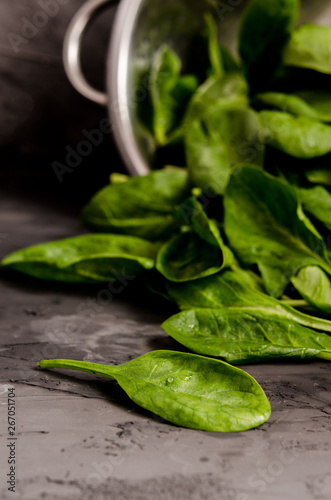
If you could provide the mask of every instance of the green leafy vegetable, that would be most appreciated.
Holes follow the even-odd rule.
[[[264,156],[264,143],[262,135],[262,127],[258,114],[243,104],[242,99],[236,99],[216,102],[205,109],[204,113],[190,123],[190,127],[185,130],[185,143],[187,162],[192,183],[196,186],[203,188],[208,186],[219,194],[223,194],[232,171],[238,164],[249,163],[256,165],[262,165]]]
[[[170,168],[153,172],[145,176],[132,178],[126,182],[113,184],[107,186],[97,193],[83,211],[83,220],[88,227],[101,231],[124,233],[153,240],[161,238],[179,225],[173,217],[179,204],[188,196],[188,173],[183,169]]]
[[[248,105],[248,89],[246,80],[241,73],[233,72],[220,78],[212,76],[205,81],[197,90],[191,100],[186,112],[184,126],[186,128],[190,128],[191,122],[204,114],[208,108],[214,106],[216,102],[225,103],[229,101],[234,102],[240,101],[243,105]]]
[[[153,110],[153,126],[156,140],[161,145],[165,145],[169,140],[169,134],[175,130],[179,125],[185,109],[189,101],[198,85],[198,81],[196,77],[191,75],[180,76],[181,66],[181,62],[177,55],[167,46],[162,46],[155,55],[151,71],[150,78],[151,99]]]
[[[308,315],[298,311],[289,306],[285,303],[274,298],[264,293],[257,285],[256,279],[253,273],[236,268],[237,269],[224,269],[221,273],[191,282],[187,283],[178,283],[166,282],[166,291],[170,298],[176,302],[180,309],[198,309],[202,308],[211,309],[215,309],[234,308],[239,314],[248,310],[254,313],[261,314],[271,312],[273,316],[277,315],[280,320],[291,323],[295,323],[318,330],[331,332],[331,322],[326,320]]]
[[[288,284],[301,268],[315,264],[331,274],[331,263],[323,240],[305,216],[294,188],[254,167],[243,167],[240,172],[232,176],[226,192],[224,201],[225,213],[225,231],[231,247],[246,265],[250,266],[257,264],[262,276],[265,287],[269,294],[276,297],[280,297]]]
[[[330,277],[321,269],[315,266],[311,266],[303,269],[292,279],[292,283],[305,300],[316,308],[331,315],[331,288]]]
[[[254,274],[237,268],[235,269],[224,269],[222,272],[212,276],[197,280],[191,283],[179,283],[167,282],[166,285],[167,292],[172,300],[182,309],[201,308],[216,308],[232,306],[236,307],[251,306],[264,306],[271,307],[275,306],[276,299],[262,292],[257,286]]]
[[[321,184],[328,187],[331,187],[331,169],[318,169],[314,170],[308,170],[304,173],[308,181],[314,184]]]
[[[77,283],[87,283],[104,282],[117,279],[124,274],[134,277],[143,270],[153,268],[156,255],[159,245],[137,238],[128,236],[105,234],[92,235],[90,234],[37,245],[16,251],[5,258],[1,263],[3,268],[18,271],[40,279]]]
[[[313,188],[307,189],[299,189],[299,195],[304,211],[305,211],[312,215],[318,220],[329,230],[331,230],[331,195],[324,187],[318,186]]]
[[[300,92],[296,94],[288,94],[273,92],[269,92],[256,95],[256,102],[261,105],[265,105],[269,107],[276,108],[288,113],[296,115],[305,116],[312,119],[324,122],[331,122],[331,92],[327,91],[310,91],[305,92]]]
[[[329,27],[306,24],[301,26],[293,32],[292,36],[285,49],[283,55],[283,65],[292,66],[311,69],[322,73],[331,74],[331,53],[330,49],[331,43],[331,30]]]
[[[15,252],[3,259],[2,268],[20,271],[42,279],[79,283],[92,283],[132,278],[147,270],[144,281],[151,291],[176,304],[183,311],[164,322],[163,327],[174,338],[197,353],[223,358],[232,363],[254,362],[279,359],[331,359],[331,322],[322,316],[331,315],[331,253],[328,247],[331,224],[331,195],[325,187],[331,188],[331,83],[331,28],[308,25],[295,29],[300,0],[250,0],[243,16],[239,37],[239,48],[242,64],[219,40],[224,30],[217,22],[213,5],[201,10],[201,21],[206,20],[198,33],[190,24],[183,44],[178,45],[185,58],[184,65],[178,56],[167,44],[158,48],[151,63],[142,53],[134,78],[138,86],[148,87],[148,96],[134,109],[136,134],[157,169],[165,165],[179,165],[184,168],[168,167],[134,179],[118,174],[111,174],[111,184],[96,194],[83,211],[83,220],[88,227],[105,234],[91,234],[39,245]],[[260,386],[249,375],[220,361],[179,352],[157,351],[120,366],[106,366],[76,361],[60,360],[40,361],[41,368],[69,368],[114,378],[136,403],[178,425],[212,431],[228,432],[245,430],[264,423],[270,415],[270,406]],[[146,54],[151,54],[146,40]]]
[[[218,27],[213,16],[209,13],[205,15],[205,20],[207,28],[208,34],[208,47],[209,57],[211,65],[212,70],[212,74],[219,77],[223,77],[224,71],[221,51],[220,46],[218,42]]]
[[[197,353],[224,358],[228,362],[237,364],[249,362],[257,362],[282,358],[306,359],[318,357],[324,359],[331,360],[331,337],[325,334],[317,333],[294,322],[282,317],[271,309],[258,310],[243,308],[238,311],[236,307],[220,309],[199,309],[184,311],[170,318],[163,323],[162,328],[177,341]]]
[[[331,152],[331,126],[319,122],[303,116],[296,117],[284,112],[272,111],[264,111],[259,114],[265,126],[265,130],[268,144],[296,158],[307,159],[319,157]]]
[[[158,253],[156,267],[167,279],[177,282],[193,280],[214,274],[224,267],[232,263],[232,255],[229,249],[224,246],[219,230],[215,221],[208,219],[200,203],[194,199],[190,199],[185,204],[185,212],[186,216],[190,215],[191,228],[187,227],[179,234],[163,245]]]
[[[239,41],[239,49],[247,78],[253,93],[261,90],[268,82],[272,74],[277,67],[281,59],[282,50],[289,38],[297,20],[299,7],[299,0],[250,0],[243,17]]]
[[[119,366],[108,366],[92,363],[67,360],[46,360],[38,363],[39,368],[64,368],[87,372],[115,379],[133,401],[140,406],[177,425],[197,429],[216,432],[238,432],[256,427],[264,423],[270,416],[270,405],[261,387],[252,377],[243,371],[220,361],[184,353],[168,351],[154,351]]]

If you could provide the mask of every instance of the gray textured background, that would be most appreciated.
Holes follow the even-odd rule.
[[[69,175],[65,175],[62,184],[57,180],[51,165],[53,161],[64,162],[66,154],[66,145],[76,149],[78,143],[85,138],[82,131],[97,128],[101,119],[107,117],[107,111],[83,98],[72,88],[65,75],[62,63],[62,42],[67,27],[72,17],[83,2],[79,0],[70,0],[64,5],[58,5],[59,9],[57,16],[51,17],[45,26],[37,30],[36,34],[18,47],[18,53],[14,50],[8,37],[12,34],[21,36],[25,25],[23,18],[33,21],[33,16],[41,10],[37,0],[0,0],[0,114],[1,118],[0,137],[0,182],[5,183],[7,190],[29,192],[34,197],[47,199],[52,198],[82,204],[97,189],[106,183],[110,170],[122,170],[117,153],[110,136],[105,136],[104,141]],[[89,29],[83,41],[83,67],[90,81],[101,89],[104,85],[105,65],[108,42],[112,20],[112,10],[105,12]]]

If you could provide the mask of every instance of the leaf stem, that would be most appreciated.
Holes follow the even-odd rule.
[[[331,333],[331,321],[316,317],[308,315],[299,311],[288,306],[284,306],[290,311],[294,319],[299,323],[304,326],[318,330]]]
[[[50,360],[43,360],[37,363],[37,366],[42,369],[58,368],[69,369],[75,370],[102,376],[110,378],[115,379],[114,373],[117,367],[115,366],[107,366],[95,363],[87,362],[73,360],[55,359]]]
[[[306,307],[313,309],[305,300],[300,300],[284,299],[286,300],[281,300],[281,304],[287,305],[288,306],[301,308]]]
[[[331,361],[331,352],[329,351],[324,351],[326,352],[322,352],[317,356],[319,359],[328,360],[326,361]]]

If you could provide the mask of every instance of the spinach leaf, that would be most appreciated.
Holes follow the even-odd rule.
[[[321,268],[314,266],[310,266],[299,271],[298,275],[292,278],[292,283],[305,300],[316,308],[331,315],[331,287],[330,278]]]
[[[321,184],[328,187],[331,187],[331,170],[329,169],[312,169],[314,170],[309,170],[305,171],[305,175],[307,180],[313,184]]]
[[[235,268],[236,269],[225,269],[221,272],[215,275],[187,283],[178,283],[166,282],[166,292],[171,299],[176,302],[180,309],[215,309],[234,308],[240,315],[242,311],[249,310],[258,314],[270,311],[278,316],[283,321],[294,322],[307,327],[323,331],[331,332],[331,322],[321,318],[311,316],[298,311],[284,303],[264,293],[258,286],[254,273]]]
[[[203,308],[216,308],[232,306],[235,307],[245,307],[243,306],[257,307],[261,306],[272,307],[276,305],[278,301],[272,297],[263,293],[257,284],[254,273],[244,270],[237,268],[225,269],[221,272],[211,276],[188,283],[180,283],[166,282],[166,290],[171,299],[174,300],[180,309]]]
[[[260,270],[266,290],[271,296],[280,297],[288,284],[301,268],[316,264],[331,275],[331,264],[325,244],[320,236],[304,214],[296,192],[294,188],[256,168],[248,166],[242,168],[239,172],[232,176],[224,198],[225,217],[224,226],[231,247],[245,264],[249,266],[256,264]]]
[[[115,379],[133,401],[140,406],[179,426],[215,432],[235,432],[247,430],[263,424],[269,417],[271,412],[270,405],[260,385],[248,374],[241,370],[220,361],[190,354],[170,351],[154,351],[119,366],[107,366],[93,363],[67,360],[45,360],[38,363],[39,368],[60,368],[77,370]]]
[[[209,106],[202,115],[191,122],[189,127],[185,128],[185,148],[191,181],[194,185],[203,189],[207,186],[218,194],[223,194],[232,171],[238,164],[249,163],[262,166],[264,155],[264,143],[262,135],[262,128],[259,115],[245,105],[241,99],[236,98],[215,102]]]
[[[90,283],[114,281],[124,274],[134,277],[145,269],[150,269],[154,267],[154,262],[159,245],[135,237],[107,234],[89,234],[32,246],[15,252],[7,256],[1,263],[3,268],[18,271],[40,279],[60,281],[74,283]]]
[[[195,74],[198,78],[199,82],[202,83],[212,76],[217,76],[224,77],[226,73],[242,71],[241,65],[228,48],[219,41],[219,31],[220,26],[216,16],[208,12],[204,17],[204,26],[193,38],[190,43],[185,58],[185,67],[187,72]]]
[[[303,188],[299,190],[299,195],[304,211],[313,216],[319,221],[323,223],[326,228],[331,231],[331,195],[324,187],[318,186],[313,188],[307,189],[303,189]]]
[[[158,239],[167,235],[178,226],[173,216],[176,211],[178,204],[185,200],[189,192],[188,183],[188,174],[184,169],[176,168],[170,168],[153,172],[145,176],[132,178],[126,182],[113,184],[107,186],[97,193],[83,210],[82,219],[88,227],[100,231],[124,233],[152,240]]]
[[[257,104],[280,109],[285,112],[296,115],[305,116],[312,119],[324,122],[331,122],[331,92],[327,91],[308,91],[295,94],[288,94],[273,92],[264,93],[256,95],[256,100]]]
[[[223,77],[224,73],[222,55],[218,41],[218,27],[213,16],[208,12],[205,16],[205,21],[207,29],[208,49],[209,56],[211,67],[211,73],[218,77]]]
[[[164,145],[168,143],[169,139],[169,134],[179,126],[187,105],[198,85],[197,78],[193,75],[180,76],[181,66],[181,62],[178,56],[167,46],[162,46],[157,52],[154,57],[149,80],[151,100],[153,111],[153,127],[156,140],[160,145]]]
[[[188,106],[185,117],[184,128],[190,128],[191,122],[204,114],[208,108],[214,106],[216,102],[220,101],[222,103],[228,102],[230,100],[240,100],[243,105],[248,104],[248,90],[247,83],[243,75],[237,72],[232,72],[220,78],[213,76],[209,78],[198,88]]]
[[[188,281],[214,274],[224,267],[232,263],[232,253],[224,244],[215,221],[209,220],[200,203],[193,198],[185,202],[185,215],[190,217],[191,228],[184,226],[183,230],[180,234],[176,235],[162,246],[157,257],[156,267],[159,272],[169,280],[177,282]]]
[[[299,0],[251,0],[248,5],[244,14],[240,31],[239,48],[245,71],[251,90],[253,94],[264,89],[281,60],[282,50],[289,38],[296,22],[298,16],[299,4]]]
[[[265,127],[266,140],[271,146],[284,152],[291,156],[302,159],[309,159],[325,155],[331,151],[331,126],[319,122],[303,116],[296,117],[284,112],[272,111],[262,111],[260,115]]]
[[[330,50],[331,42],[331,28],[324,26],[313,25],[307,24],[308,25],[303,25],[294,31],[283,53],[283,64],[287,66],[291,66],[310,69],[327,74],[331,74],[331,54]]]
[[[207,72],[209,77],[215,77],[221,79],[225,77],[227,73],[242,72],[242,69],[240,65],[228,48],[219,42],[219,28],[214,16],[210,13],[206,13],[205,18],[206,29],[207,35],[206,35],[208,50],[208,56],[210,67]]]
[[[243,308],[238,311],[235,307],[220,309],[199,309],[184,311],[170,318],[163,323],[162,328],[173,338],[196,353],[223,358],[228,362],[238,364],[286,358],[302,359],[319,358],[331,360],[331,337],[325,334],[316,332],[280,316],[271,309],[259,310],[253,310],[249,308]]]

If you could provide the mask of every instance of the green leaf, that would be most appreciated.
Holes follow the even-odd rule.
[[[298,15],[300,0],[251,0],[248,5],[244,14],[240,32],[239,49],[247,78],[253,93],[262,90],[268,82],[272,74],[277,67],[281,59],[282,50],[289,38],[296,22]]]
[[[83,210],[83,221],[89,227],[96,230],[128,234],[153,240],[166,236],[178,225],[173,216],[177,209],[177,205],[184,201],[189,193],[187,172],[183,169],[168,168],[163,170],[153,172],[145,176],[132,178],[126,182],[113,184],[107,186],[97,193]]]
[[[249,163],[262,166],[264,157],[264,143],[262,135],[262,128],[259,115],[245,105],[240,98],[215,102],[208,107],[201,116],[191,121],[190,126],[185,128],[185,148],[191,181],[194,185],[203,189],[207,186],[218,194],[223,194],[231,173],[238,164]]]
[[[285,318],[281,317],[271,309],[259,310],[230,308],[221,309],[197,309],[182,312],[170,318],[163,323],[162,328],[172,337],[183,345],[196,353],[223,358],[228,362],[237,364],[259,362],[285,358],[302,359],[319,358],[331,360],[331,337],[322,333],[317,333]]]
[[[200,203],[192,198],[185,203],[185,212],[186,218],[189,214],[189,221],[192,225],[191,229],[186,226],[180,234],[176,235],[162,246],[157,257],[156,268],[160,272],[169,280],[178,282],[194,280],[202,277],[211,275],[216,273],[224,267],[232,263],[232,254],[228,248],[223,243],[219,230],[215,221],[208,219]]]
[[[197,78],[192,75],[180,76],[181,66],[181,62],[179,58],[168,46],[164,45],[155,54],[151,70],[149,81],[153,111],[153,127],[156,140],[161,145],[167,144],[169,139],[169,134],[175,130],[179,125],[187,105],[198,85]]]
[[[314,184],[323,184],[324,186],[331,187],[331,170],[329,169],[315,169],[313,170],[309,170],[305,172],[305,175],[308,181]]]
[[[223,78],[227,73],[236,72],[242,72],[242,68],[239,62],[229,49],[224,45],[219,42],[219,35],[221,26],[215,10],[214,15],[209,12],[204,16],[205,20],[203,27],[196,34],[191,40],[187,51],[185,55],[185,67],[188,72],[196,75],[201,83],[205,82],[209,77],[218,75]]]
[[[220,78],[212,76],[205,81],[196,91],[189,104],[185,117],[184,127],[189,128],[193,120],[201,116],[206,112],[207,108],[214,106],[216,102],[226,103],[230,100],[241,101],[243,105],[248,104],[248,89],[246,80],[241,73],[236,72],[232,72]]]
[[[262,111],[260,115],[265,127],[267,142],[271,146],[284,152],[291,156],[302,159],[309,159],[325,155],[331,151],[331,127],[318,121],[302,116],[296,117],[284,112],[272,111]]]
[[[304,211],[313,216],[324,225],[327,229],[331,231],[331,195],[324,187],[319,186],[308,189],[303,189],[303,188],[299,190],[299,195]]]
[[[180,283],[166,282],[166,290],[169,297],[176,302],[180,309],[202,309],[200,308],[212,309],[235,308],[239,314],[241,310],[248,310],[259,313],[268,310],[278,315],[283,321],[294,322],[304,326],[318,330],[331,332],[331,322],[327,320],[311,316],[298,311],[271,296],[264,293],[259,287],[254,273],[235,268],[236,269],[225,269],[221,272],[215,275],[187,283]]]
[[[126,274],[132,278],[144,270],[153,268],[156,255],[159,245],[137,238],[128,236],[105,234],[89,234],[37,245],[16,251],[4,258],[1,264],[3,268],[18,271],[40,279],[60,281],[74,283],[89,283],[113,281]]]
[[[174,300],[181,309],[202,308],[216,308],[233,306],[234,307],[254,306],[259,307],[261,306],[274,307],[278,304],[277,300],[262,292],[257,285],[255,276],[253,273],[236,268],[237,269],[224,269],[221,273],[188,283],[180,283],[166,282],[166,289],[171,299]]]
[[[211,67],[212,74],[219,77],[223,77],[224,73],[223,63],[222,58],[220,47],[218,41],[218,28],[215,20],[213,16],[208,12],[205,16],[205,22],[207,27],[208,37],[208,48],[209,56]]]
[[[294,31],[283,53],[283,64],[287,66],[291,66],[310,69],[327,74],[331,74],[331,53],[330,49],[331,43],[331,28],[324,26],[314,25],[306,24],[308,25],[303,25]]]
[[[273,92],[258,94],[255,99],[259,105],[265,105],[269,107],[276,108],[288,113],[296,115],[305,116],[312,119],[324,122],[331,122],[331,92],[327,91],[307,91],[294,94],[288,94]]]
[[[331,274],[331,265],[325,245],[323,241],[303,212],[295,189],[283,182],[254,167],[243,167],[239,172],[232,176],[226,192],[224,201],[225,213],[225,230],[230,246],[244,263],[249,266],[256,264],[260,270],[266,290],[271,296],[280,297],[288,284],[301,268],[315,264]]]
[[[303,298],[310,304],[316,308],[331,315],[331,287],[330,278],[321,268],[314,266],[310,266],[299,271],[298,275],[292,278],[292,283]]]
[[[220,361],[190,354],[170,351],[154,351],[119,366],[108,366],[92,363],[67,360],[46,360],[38,363],[39,368],[61,368],[77,370],[115,379],[133,401],[140,406],[179,426],[214,432],[237,432],[247,430],[263,424],[269,417],[271,412],[270,405],[261,387],[250,375],[241,370]]]

